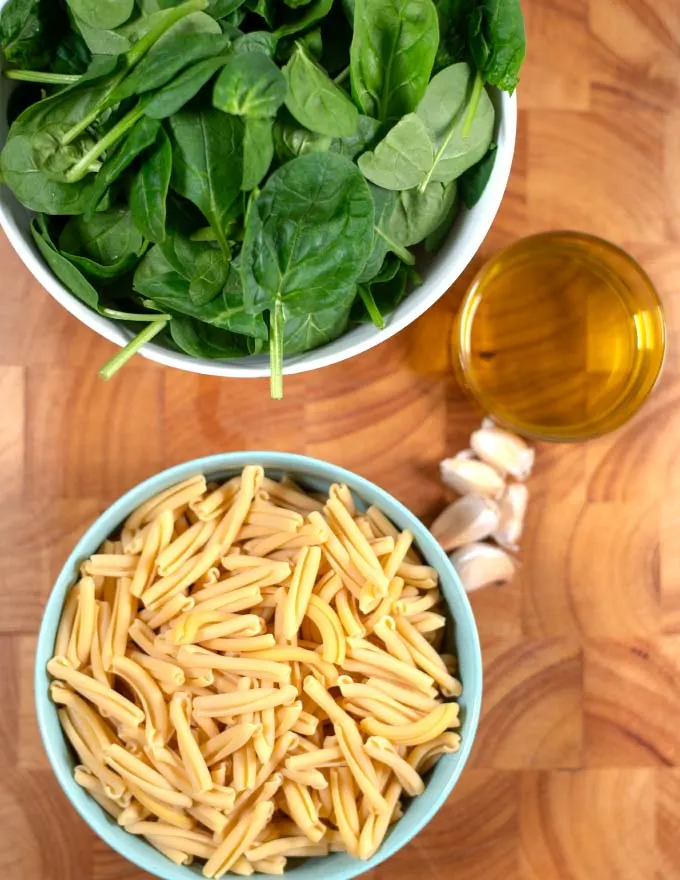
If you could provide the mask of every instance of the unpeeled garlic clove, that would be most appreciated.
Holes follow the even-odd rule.
[[[499,470],[504,475],[509,474],[519,480],[524,480],[528,478],[533,468],[535,457],[535,452],[523,439],[512,433],[496,426],[489,426],[485,419],[483,427],[472,434],[471,441],[471,447],[478,458]]]
[[[431,532],[446,551],[452,551],[467,544],[483,540],[491,535],[500,528],[500,512],[498,504],[490,498],[479,495],[465,495],[450,505],[440,514],[431,527]]]
[[[453,489],[460,495],[476,494],[496,499],[500,499],[505,490],[505,480],[491,465],[473,458],[471,452],[465,451],[452,458],[443,460],[440,466],[441,478],[444,484]]]
[[[492,536],[496,542],[506,549],[511,550],[517,550],[522,535],[529,496],[528,489],[524,484],[517,483],[509,486],[500,502],[500,511],[499,524]]]
[[[459,549],[452,553],[449,557],[461,580],[467,593],[490,585],[507,583],[512,580],[518,563],[502,549],[483,543],[473,543]]]

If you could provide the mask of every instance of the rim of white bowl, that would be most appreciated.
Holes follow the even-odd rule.
[[[513,163],[517,133],[517,95],[493,90],[492,96],[498,112],[496,139],[498,147],[494,168],[482,198],[471,211],[464,210],[464,216],[474,215],[474,225],[460,251],[456,250],[456,230],[460,223],[460,214],[424,283],[410,294],[391,316],[385,329],[372,328],[367,332],[350,331],[342,337],[312,351],[289,357],[284,360],[283,375],[293,375],[314,371],[353,358],[389,340],[420,317],[442,297],[466,269],[479,250],[494,222],[505,194]],[[118,323],[96,313],[78,299],[51,273],[25,232],[21,230],[10,206],[18,204],[12,199],[0,198],[0,224],[16,253],[34,277],[56,301],[81,322],[107,340],[123,348],[134,335]],[[192,357],[152,342],[141,348],[140,354],[150,361],[187,372],[217,377],[262,379],[270,376],[268,356],[256,356],[220,361]]]

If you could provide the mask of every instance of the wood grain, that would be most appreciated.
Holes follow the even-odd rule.
[[[499,247],[534,231],[571,226],[610,237],[643,262],[664,298],[671,340],[662,383],[640,416],[616,434],[581,446],[540,446],[520,573],[511,588],[482,591],[472,597],[484,650],[486,691],[482,722],[472,759],[452,797],[429,827],[391,862],[367,874],[368,880],[675,880],[680,877],[680,197],[680,5],[677,0],[524,0],[530,49],[520,94],[519,135],[512,179],[497,221],[470,269],[438,305],[399,337],[346,364],[288,380],[283,404],[268,401],[266,382],[229,382],[181,374],[138,360],[107,386],[95,374],[114,349],[59,308],[26,272],[4,239],[0,244],[0,610],[0,867],[4,880],[142,880],[146,876],[102,844],[71,809],[49,769],[40,741],[32,700],[33,652],[41,615],[52,581],[80,533],[118,494],[160,469],[193,457],[227,450],[272,448],[322,456],[378,482],[427,520],[447,499],[437,476],[439,458],[463,448],[480,415],[457,389],[450,367],[449,337],[456,308],[474,271]]]

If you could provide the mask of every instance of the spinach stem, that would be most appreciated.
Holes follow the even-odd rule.
[[[138,105],[125,116],[90,149],[69,171],[66,176],[67,182],[74,183],[83,179],[90,171],[90,166],[100,158],[106,151],[112,147],[135,125],[143,115],[144,111],[142,106]]]
[[[39,83],[55,85],[69,85],[77,83],[81,79],[81,75],[71,75],[27,70],[14,69],[4,71],[5,78],[12,80],[34,83]]]
[[[484,81],[481,73],[477,71],[474,82],[471,98],[464,120],[461,133],[463,138],[467,138],[471,132],[472,126],[479,104],[484,86]]]
[[[270,362],[271,372],[270,387],[272,400],[283,400],[283,326],[284,322],[283,307],[281,300],[277,297],[270,318]]]
[[[387,243],[389,250],[395,254],[401,261],[407,265],[411,266],[415,265],[416,260],[408,250],[397,242],[393,240],[381,229],[377,226],[374,227],[376,233]]]
[[[344,83],[349,77],[350,73],[350,66],[348,66],[342,70],[338,76],[334,80],[335,84],[340,85]]]
[[[367,312],[373,323],[378,329],[383,330],[385,327],[385,322],[376,304],[372,293],[369,288],[363,285],[359,285],[359,294],[363,302]]]
[[[128,313],[104,307],[100,309],[100,313],[104,316],[114,320],[134,322],[155,322],[160,321],[167,322],[172,316],[162,313],[155,314],[149,313],[138,314],[132,313]]]
[[[166,320],[155,320],[150,323],[107,363],[99,371],[100,377],[108,381],[146,344],[166,328],[170,320],[168,316],[163,316]]]
[[[209,5],[208,0],[186,0],[186,2],[172,9],[167,10],[167,14],[138,41],[125,55],[126,63],[122,71],[115,75],[110,83],[106,93],[89,113],[66,133],[62,139],[62,144],[66,147],[95,122],[101,113],[110,106],[110,96],[132,70],[162,36],[174,25],[188,15],[205,10]]]

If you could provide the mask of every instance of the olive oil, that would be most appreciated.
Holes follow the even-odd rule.
[[[525,239],[499,253],[479,274],[463,302],[454,339],[454,360],[464,385],[496,420],[524,434],[547,439],[572,440],[594,437],[622,425],[639,407],[655,385],[663,360],[665,344],[664,320],[660,303],[649,278],[627,254],[605,241],[579,233],[548,233]]]

